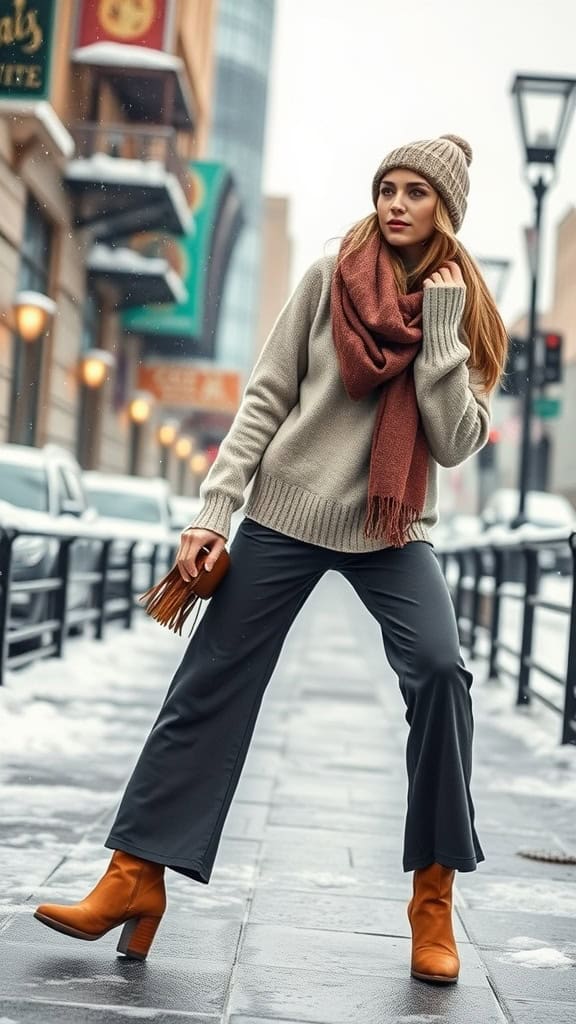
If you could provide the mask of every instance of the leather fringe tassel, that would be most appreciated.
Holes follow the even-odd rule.
[[[182,635],[182,629],[189,614],[198,603],[198,612],[200,607],[198,594],[194,592],[192,584],[183,579],[177,566],[175,565],[165,577],[138,598],[144,605],[145,612],[157,621],[179,635]],[[190,630],[192,631],[197,620],[197,616]]]

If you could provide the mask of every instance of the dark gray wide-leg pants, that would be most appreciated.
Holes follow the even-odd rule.
[[[453,605],[431,544],[417,540],[400,549],[391,548],[360,554],[344,553],[300,541],[244,518],[230,547],[231,567],[207,607],[181,661],[131,777],[105,845],[165,865],[200,882],[209,883],[224,823],[241,773],[263,697],[291,624],[323,574],[330,569],[342,572],[381,627],[387,658],[398,677],[410,730],[407,744],[408,802],[404,841],[403,867],[406,872],[436,862],[463,871],[472,871],[484,857],[474,827],[474,812],[469,788],[473,726],[470,692],[472,677],[461,659]]]

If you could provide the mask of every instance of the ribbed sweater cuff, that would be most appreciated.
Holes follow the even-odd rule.
[[[458,330],[465,304],[466,292],[465,288],[453,286],[436,286],[424,288],[423,309],[423,334],[422,357],[424,361],[437,366],[447,363],[454,364],[454,356],[462,357],[469,354],[466,345],[459,339]]]
[[[233,498],[215,491],[207,497],[202,508],[192,521],[191,526],[214,531],[228,539],[231,528],[231,517],[235,509]]]

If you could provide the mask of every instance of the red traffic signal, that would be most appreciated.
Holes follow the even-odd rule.
[[[544,354],[543,383],[558,383],[562,381],[562,362],[563,336],[555,332],[544,332]]]

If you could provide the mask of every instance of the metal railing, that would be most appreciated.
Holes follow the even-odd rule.
[[[576,743],[576,534],[553,530],[532,535],[524,529],[448,544],[437,544],[435,549],[453,599],[461,641],[471,657],[477,657],[482,640],[488,664],[488,678],[511,675],[516,683],[516,703],[527,704],[534,698],[562,718],[561,743]],[[16,668],[40,658],[63,655],[68,637],[75,630],[92,622],[96,639],[105,639],[107,624],[116,619],[130,629],[138,596],[172,566],[180,538],[153,543],[137,535],[117,537],[88,527],[45,531],[0,524],[0,685],[6,668]],[[563,672],[546,666],[536,650],[536,611],[545,611],[566,621],[567,653]],[[20,537],[45,538],[57,546],[51,574],[27,579],[15,578],[14,542]],[[28,594],[46,596],[46,613],[33,622],[17,622],[18,599]],[[510,644],[502,611],[505,600],[521,608],[520,641],[517,649]],[[93,565],[79,570],[74,566],[74,546],[87,541],[93,546]],[[542,582],[553,578],[565,581],[566,600],[551,599],[543,593]],[[533,682],[535,673],[552,683],[558,699],[552,699]],[[71,607],[71,588],[85,587],[87,599],[78,607]],[[514,670],[502,663],[501,654],[516,659]],[[36,640],[38,644],[24,651],[19,648]]]
[[[63,656],[68,636],[92,622],[96,640],[104,640],[108,623],[117,620],[130,629],[138,595],[161,577],[173,563],[178,542],[161,541],[154,543],[137,536],[117,538],[91,528],[53,531],[21,528],[11,525],[0,525],[0,686],[7,669],[17,668],[42,658]],[[55,557],[51,559],[51,574],[19,580],[14,550],[15,541],[24,537],[47,540],[55,547]],[[74,550],[80,543],[92,551],[91,566],[79,568],[74,565]],[[31,623],[20,610],[27,596],[38,599],[42,610]],[[70,596],[73,589],[83,592],[84,597],[77,607],[72,607]]]
[[[576,534],[558,530],[531,532],[525,528],[470,540],[436,545],[436,552],[451,592],[462,644],[472,658],[478,656],[479,641],[484,641],[488,663],[488,679],[495,680],[501,675],[513,676],[516,687],[516,704],[523,705],[535,699],[562,718],[561,743],[576,744],[576,540]],[[548,612],[565,622],[568,642],[564,670],[560,672],[546,665],[536,647],[536,614],[539,610]],[[504,636],[503,601],[510,601],[521,608],[520,643],[516,648]],[[564,580],[565,601],[544,594],[546,580]],[[534,681],[535,673],[552,683],[553,697],[548,696]],[[501,654],[512,657],[516,663],[513,669],[503,663]]]
[[[169,172],[175,174],[186,196],[191,186],[186,162],[177,151],[177,132],[172,127],[135,125],[120,123],[106,123],[78,122],[70,128],[76,145],[77,155],[81,160],[99,153],[118,158],[130,160],[157,161]]]

